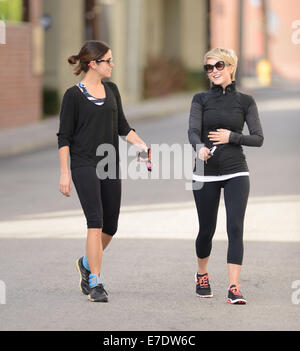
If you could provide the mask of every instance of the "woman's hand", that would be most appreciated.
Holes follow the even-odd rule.
[[[202,147],[199,151],[198,155],[199,159],[200,159],[206,162],[211,156],[210,154],[209,156],[210,149],[206,147]]]
[[[61,173],[59,187],[60,192],[64,195],[68,197],[70,197],[70,193],[72,189],[72,186],[70,173]]]
[[[224,129],[217,129],[217,131],[215,132],[209,132],[208,139],[209,137],[210,141],[216,141],[212,144],[215,145],[224,144],[229,143],[230,130]]]
[[[131,130],[126,137],[126,141],[131,144],[135,146],[141,152],[147,152],[148,150],[148,148],[145,142],[139,137],[135,131]]]
[[[143,143],[134,144],[140,152],[147,152],[148,150],[148,149],[147,145],[143,142]]]

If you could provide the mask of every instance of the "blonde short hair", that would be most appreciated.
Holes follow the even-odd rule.
[[[224,61],[227,64],[234,66],[234,70],[231,76],[232,81],[236,80],[235,79],[236,70],[237,68],[238,58],[235,53],[234,50],[230,49],[221,48],[217,47],[207,52],[204,57],[204,64],[206,64],[208,59],[212,58]]]

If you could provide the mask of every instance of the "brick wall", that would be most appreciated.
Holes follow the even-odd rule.
[[[6,45],[0,45],[0,129],[10,128],[23,125],[40,120],[42,113],[42,83],[41,76],[34,76],[32,72],[32,27],[31,23],[21,23],[16,25],[10,24],[6,24]]]

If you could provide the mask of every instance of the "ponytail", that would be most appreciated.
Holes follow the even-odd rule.
[[[74,64],[78,63],[76,62],[79,61],[79,55],[73,55],[68,58],[68,63],[73,65]]]
[[[104,56],[110,49],[108,45],[103,42],[94,40],[90,40],[85,42],[78,55],[74,55],[70,56],[67,60],[69,64],[73,65],[77,64],[77,65],[74,70],[74,75],[78,75],[82,72],[86,73],[89,69],[88,63],[92,60],[98,59]]]

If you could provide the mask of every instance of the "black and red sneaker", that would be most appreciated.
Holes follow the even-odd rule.
[[[233,285],[231,285],[228,290],[228,297],[226,302],[232,304],[247,304],[247,302],[245,298],[242,295],[239,289],[239,286]]]
[[[198,297],[205,298],[209,298],[213,297],[213,296],[209,282],[209,277],[207,273],[202,275],[197,272],[195,275],[196,290],[196,294]]]

